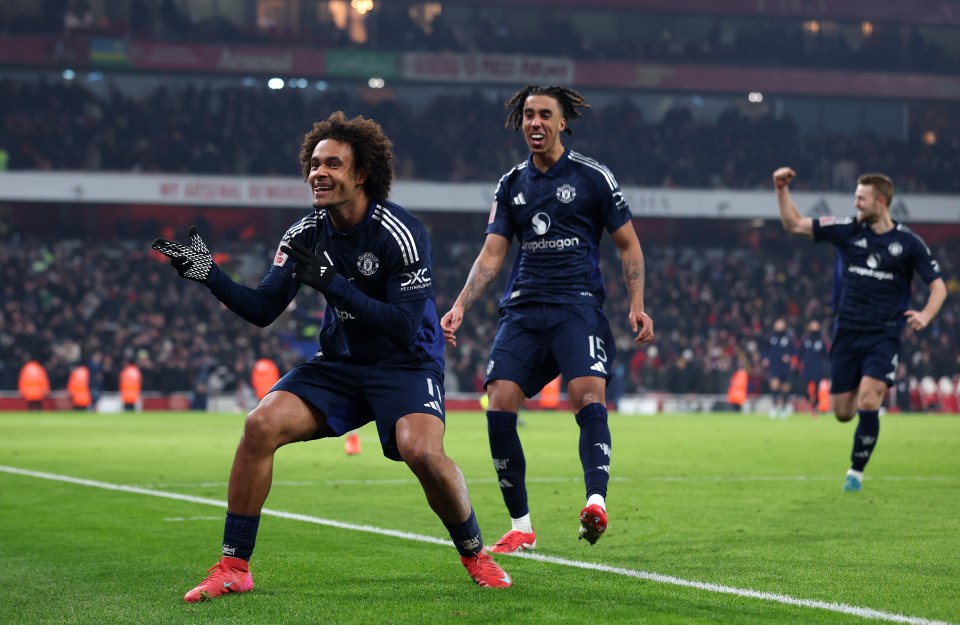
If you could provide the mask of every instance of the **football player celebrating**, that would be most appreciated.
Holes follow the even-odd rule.
[[[948,294],[938,264],[921,238],[891,217],[890,206],[894,193],[892,180],[884,174],[864,174],[859,177],[854,200],[856,218],[802,217],[788,189],[796,174],[790,167],[781,167],[772,174],[782,226],[788,232],[831,244],[838,249],[839,262],[834,285],[835,325],[830,357],[831,396],[836,419],[847,423],[857,414],[859,418],[855,433],[850,467],[845,477],[843,492],[859,492],[862,488],[863,472],[876,446],[880,428],[879,411],[887,389],[894,384],[898,363],[901,330],[906,325],[915,331],[924,330],[939,311]],[[916,271],[929,287],[929,294],[923,310],[909,310],[912,280]]]
[[[560,134],[571,133],[567,123],[580,117],[579,109],[590,107],[579,93],[563,87],[528,86],[505,103],[509,112],[507,126],[523,132],[530,156],[499,179],[483,246],[455,303],[441,321],[447,344],[456,347],[456,333],[466,312],[498,274],[514,237],[521,245],[500,304],[500,316],[487,367],[485,385],[489,398],[487,416],[490,447],[502,494],[513,527],[490,549],[495,552],[516,552],[535,548],[536,538],[529,510],[525,479],[526,461],[517,430],[518,412],[525,397],[532,397],[559,374],[567,381],[567,395],[580,430],[579,453],[585,478],[586,504],[579,512],[579,536],[594,545],[607,529],[606,499],[612,450],[605,394],[616,352],[610,326],[603,310],[605,290],[599,267],[599,243],[604,230],[609,232],[619,251],[630,302],[628,321],[638,345],[654,340],[653,321],[644,310],[644,260],[629,208],[612,173],[601,164],[563,146]]]
[[[391,143],[376,122],[359,117],[349,120],[339,111],[314,125],[304,138],[300,154],[302,172],[312,192],[314,210],[289,228],[283,236],[271,268],[256,288],[240,285],[219,270],[195,228],[191,229],[189,246],[158,239],[153,247],[167,255],[182,277],[201,282],[234,313],[263,328],[282,314],[304,284],[322,293],[327,303],[316,356],[285,374],[247,417],[229,477],[228,502],[221,557],[207,578],[183,597],[190,602],[254,588],[248,564],[254,549],[262,509],[270,489],[275,451],[292,442],[342,436],[374,420],[385,457],[406,463],[419,480],[430,506],[446,527],[470,576],[481,586],[509,587],[512,579],[487,555],[461,470],[444,452],[444,345],[435,307],[430,243],[423,225],[405,209],[387,200],[393,176]]]

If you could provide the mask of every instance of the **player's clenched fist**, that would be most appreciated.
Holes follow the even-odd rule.
[[[796,175],[795,171],[788,167],[780,167],[773,174],[773,179],[775,187],[779,189],[787,186]]]
[[[457,347],[457,342],[455,333],[461,324],[463,317],[463,307],[455,306],[443,316],[440,323],[444,334],[446,343],[452,347]]]

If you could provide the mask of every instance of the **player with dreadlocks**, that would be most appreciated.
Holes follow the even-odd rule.
[[[586,504],[579,513],[579,536],[594,545],[607,528],[606,499],[609,477],[611,441],[605,395],[616,351],[608,320],[603,311],[605,289],[599,266],[599,243],[605,228],[618,248],[630,302],[628,320],[638,345],[654,340],[653,321],[644,311],[644,259],[628,206],[612,173],[603,165],[563,146],[560,133],[572,134],[567,124],[589,106],[578,92],[563,87],[526,86],[504,104],[510,112],[505,127],[522,130],[530,155],[499,179],[482,248],[455,303],[440,321],[448,345],[456,347],[456,334],[464,315],[499,273],[513,238],[521,245],[500,303],[500,316],[486,372],[488,434],[494,465],[513,527],[490,550],[502,553],[534,549],[536,538],[530,515],[525,478],[526,461],[517,430],[518,412],[525,397],[532,397],[559,374],[567,381],[567,396],[580,431],[579,451],[586,487]]]
[[[519,130],[523,124],[525,106],[527,98],[533,95],[547,95],[555,99],[561,110],[562,117],[568,120],[579,119],[583,115],[576,109],[583,108],[591,108],[580,94],[573,90],[558,86],[546,87],[530,85],[518,92],[505,103],[505,107],[510,111],[505,127]],[[562,131],[572,136],[572,130],[564,125]]]

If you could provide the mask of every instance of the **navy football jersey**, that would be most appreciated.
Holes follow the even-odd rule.
[[[763,355],[771,362],[771,367],[775,366],[785,367],[789,368],[796,353],[796,347],[793,335],[789,331],[778,332],[774,331],[767,337]]]
[[[800,357],[802,364],[802,371],[805,379],[820,379],[825,377],[828,371],[828,358],[829,348],[825,335],[819,332],[815,333],[811,332],[807,332],[801,339]]]
[[[559,160],[545,173],[533,166],[532,157],[512,169],[499,180],[486,233],[502,235],[510,241],[516,238],[520,245],[500,306],[509,306],[527,302],[559,304],[594,302],[602,306],[605,296],[605,289],[599,266],[600,240],[604,229],[611,233],[630,221],[632,217],[618,184],[611,172],[600,163],[567,149]]]
[[[783,362],[785,363],[790,361],[796,353],[796,344],[791,333],[785,330],[782,332],[771,332],[767,337],[767,344],[762,354],[772,361]]]
[[[320,350],[317,355],[325,360],[363,364],[415,365],[434,361],[442,372],[444,364],[444,342],[435,305],[430,243],[426,230],[418,220],[402,207],[390,202],[372,205],[363,221],[346,233],[334,229],[325,210],[315,211],[292,225],[282,237],[281,246],[294,239],[316,253],[328,252],[337,273],[326,292],[327,304],[319,335]],[[210,288],[227,306],[248,320],[261,326],[269,324],[284,310],[298,292],[300,285],[292,276],[294,262],[278,248],[271,268],[256,289],[238,285],[218,271],[211,275]],[[320,293],[308,287],[303,295],[321,297]]]
[[[843,275],[844,271],[842,255],[837,249],[833,272],[830,306],[831,310],[835,313],[840,309],[841,289],[843,281]]]
[[[816,242],[826,241],[835,246],[839,252],[838,269],[840,273],[839,283],[835,283],[837,327],[863,331],[886,331],[898,333],[905,324],[904,312],[909,308],[914,271],[928,284],[941,276],[939,266],[922,239],[904,225],[894,222],[894,228],[888,232],[878,235],[867,225],[852,218],[841,219],[825,217],[813,220],[813,235]]]

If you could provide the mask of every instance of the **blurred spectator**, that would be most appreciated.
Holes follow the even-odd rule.
[[[71,369],[101,354],[104,392],[118,390],[118,364],[135,358],[143,373],[143,391],[191,391],[204,382],[209,392],[250,394],[249,377],[257,358],[271,358],[283,372],[315,351],[316,321],[323,308],[322,297],[304,298],[269,329],[258,329],[228,315],[218,314],[216,299],[192,297],[179,279],[138,240],[45,240],[12,229],[0,246],[0,389],[16,389],[18,370],[31,356],[46,368],[54,388],[64,389]],[[812,319],[830,319],[830,312],[819,296],[829,291],[833,255],[785,237],[775,228],[764,229],[764,244],[745,248],[713,226],[714,239],[709,246],[659,246],[654,238],[645,253],[648,309],[658,317],[656,344],[635,349],[626,323],[627,311],[615,293],[608,298],[606,309],[626,371],[624,393],[671,390],[723,395],[738,362],[750,364],[752,393],[759,392],[763,332],[780,316],[795,328]],[[471,265],[475,236],[486,216],[422,213],[434,241],[438,308],[449,307]],[[909,377],[952,376],[960,373],[956,344],[960,344],[960,297],[954,295],[925,333],[904,333],[901,357]],[[452,386],[464,392],[479,392],[496,322],[500,285],[492,287],[461,332],[459,349],[448,352],[447,375]],[[272,256],[277,241],[249,240],[224,235],[216,247],[230,257],[222,268],[251,286],[261,278],[259,259]],[[953,240],[933,247],[946,276],[959,275],[960,241]],[[601,264],[611,289],[620,279],[612,245]],[[113,279],[120,258],[126,275],[123,281]],[[926,293],[920,288],[914,296],[922,301]],[[812,268],[800,275],[797,267]]]
[[[89,0],[69,0],[68,6],[63,13],[63,28],[65,32],[88,29],[93,26],[95,22]]]
[[[523,158],[509,133],[471,133],[470,141],[462,140],[463,128],[502,126],[503,108],[500,99],[464,89],[435,94],[415,107],[401,98],[367,102],[358,91],[284,89],[280,91],[231,86],[199,86],[191,81],[174,80],[135,94],[110,88],[107,95],[79,81],[0,79],[0,145],[9,148],[9,170],[66,170],[164,172],[242,175],[299,175],[296,154],[280,154],[272,146],[296,143],[303,127],[312,123],[320,111],[337,109],[378,119],[395,140],[398,177],[442,181],[492,181]],[[767,113],[748,117],[735,107],[721,112],[714,120],[694,119],[686,106],[677,105],[657,121],[646,121],[634,103],[627,99],[596,107],[584,117],[570,142],[573,149],[598,156],[617,173],[621,185],[698,188],[766,188],[770,163],[797,162],[809,174],[804,189],[847,191],[852,183],[848,171],[875,170],[897,172],[898,192],[960,193],[960,143],[948,136],[930,145],[921,135],[905,138],[874,135],[867,130],[844,135],[825,131],[801,135],[791,117]],[[606,132],[599,124],[608,119],[618,119],[618,132]],[[266,111],[283,111],[266,124],[259,122]]]
[[[918,24],[853,20],[847,15],[831,18],[829,3],[813,22],[802,16],[722,15],[722,9],[708,14],[670,13],[668,5],[658,11],[630,10],[629,3],[614,7],[579,6],[552,7],[546,0],[539,6],[525,3],[447,3],[431,16],[407,2],[378,2],[364,18],[338,20],[319,2],[296,11],[275,5],[272,9],[238,11],[221,3],[193,3],[170,0],[138,0],[96,3],[101,14],[93,17],[88,0],[44,0],[35,6],[25,3],[5,27],[16,34],[61,33],[66,23],[84,25],[98,21],[117,25],[110,29],[116,36],[147,35],[161,40],[246,44],[346,46],[375,50],[545,55],[595,61],[609,61],[775,67],[821,68],[954,74],[960,71],[960,59],[948,33],[921,15]],[[152,21],[156,28],[143,27]]]

